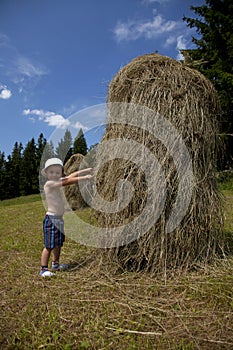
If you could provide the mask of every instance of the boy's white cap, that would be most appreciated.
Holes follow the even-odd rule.
[[[44,176],[46,176],[46,169],[50,166],[55,165],[59,165],[63,167],[63,163],[62,160],[61,160],[58,158],[52,158],[48,159],[45,163],[45,167],[41,170],[41,174]]]

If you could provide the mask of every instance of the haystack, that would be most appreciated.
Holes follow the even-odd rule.
[[[105,258],[115,262],[122,268],[129,268],[135,270],[142,270],[165,274],[174,269],[187,269],[211,261],[222,248],[222,221],[221,198],[215,177],[216,165],[216,155],[219,147],[218,130],[218,122],[221,111],[216,91],[210,82],[199,72],[173,59],[156,54],[148,54],[134,59],[119,71],[110,83],[108,93],[108,102],[110,106],[108,127],[102,141],[119,139],[124,140],[133,140],[142,144],[156,156],[165,177],[166,185],[166,199],[158,220],[148,231],[142,235],[138,232],[138,238],[130,243],[103,250]],[[177,227],[171,232],[166,231],[166,223],[176,202],[179,186],[178,170],[174,161],[161,140],[157,139],[149,132],[133,126],[116,122],[117,110],[111,109],[111,105],[118,102],[134,104],[147,107],[155,113],[151,115],[158,114],[170,122],[181,136],[190,156],[194,181],[191,198],[183,218]],[[126,208],[122,209],[117,213],[94,212],[98,222],[105,227],[123,226],[142,212],[146,202],[147,194],[146,174],[133,162],[117,157],[106,164],[99,170],[97,178],[97,188],[102,197],[107,201],[114,201],[116,197],[116,187],[120,180],[128,178],[134,188],[134,194]],[[151,212],[147,215],[153,215],[157,205],[151,207]],[[114,113],[114,122],[110,123]]]
[[[63,188],[64,189],[64,193],[67,201],[69,205],[72,210],[75,210],[86,207],[87,205],[81,193],[80,194],[79,186],[78,184],[74,184]],[[64,167],[65,174],[68,175],[78,170],[79,170],[80,166],[84,159],[84,156],[80,154],[73,154],[68,160],[65,164]]]

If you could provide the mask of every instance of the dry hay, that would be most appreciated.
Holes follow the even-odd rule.
[[[86,207],[87,205],[81,193],[80,194],[79,186],[78,184],[74,184],[69,186],[64,187],[64,193],[67,201],[71,209],[74,210],[80,209]],[[65,174],[68,175],[78,170],[79,170],[81,163],[85,164],[84,163],[83,160],[84,160],[84,156],[80,154],[73,154],[68,160],[65,164],[64,167]]]
[[[177,171],[174,163],[163,144],[149,133],[136,128],[111,122],[111,113],[115,112],[110,110],[109,123],[103,141],[119,138],[125,140],[132,139],[143,144],[155,154],[165,174],[167,194],[163,210],[158,221],[148,232],[132,243],[123,246],[102,250],[101,254],[117,264],[123,269],[144,270],[157,274],[161,273],[165,274],[174,269],[187,269],[211,261],[222,248],[222,222],[221,199],[215,177],[216,155],[219,142],[218,135],[218,120],[221,112],[217,95],[211,83],[199,72],[175,60],[156,54],[149,54],[137,58],[133,60],[119,71],[110,83],[108,94],[108,102],[126,102],[146,106],[170,121],[182,137],[191,157],[195,182],[191,201],[186,214],[179,226],[172,233],[167,233],[165,229],[167,220],[174,204],[177,193],[178,183]],[[143,208],[147,196],[146,189],[145,174],[134,164],[121,159],[114,159],[103,166],[98,173],[97,180],[97,188],[102,197],[108,201],[114,201],[116,194],[116,185],[121,178],[131,180],[135,190],[133,199],[126,208],[115,214],[108,214],[100,212],[95,212],[98,222],[105,227],[111,227],[123,225],[139,215]],[[147,215],[152,215],[155,208],[151,206],[151,212]]]

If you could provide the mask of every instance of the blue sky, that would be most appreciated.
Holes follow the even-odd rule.
[[[104,103],[106,99],[108,84],[120,68],[124,66],[137,56],[156,51],[160,54],[180,60],[179,48],[192,48],[191,37],[196,35],[195,30],[190,30],[182,19],[183,15],[193,17],[194,13],[190,9],[190,5],[199,6],[204,4],[205,0],[42,0],[0,0],[0,115],[1,119],[0,138],[0,150],[7,156],[11,154],[15,142],[22,142],[23,146],[33,137],[37,140],[41,131],[47,140],[57,127],[64,131],[69,125],[69,117],[79,110]]]

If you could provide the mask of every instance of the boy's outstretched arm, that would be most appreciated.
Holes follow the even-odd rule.
[[[77,172],[74,173],[70,174],[74,176],[72,176],[68,175],[70,176],[61,179],[61,184],[62,186],[66,186],[74,184],[78,182],[78,181],[87,180],[91,180],[94,176],[90,174],[89,174],[82,176],[77,176]],[[76,173],[76,177],[74,174]]]
[[[78,176],[82,174],[88,173],[92,173],[93,169],[94,168],[84,168],[86,169],[79,170],[74,172],[67,176],[67,178],[77,177]]]

